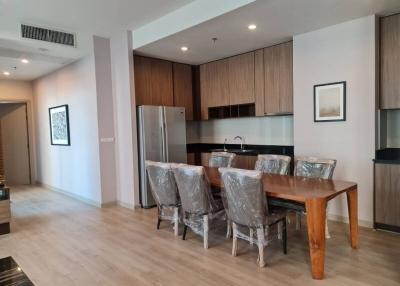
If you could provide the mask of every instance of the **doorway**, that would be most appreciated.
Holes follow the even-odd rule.
[[[0,120],[1,158],[3,162],[3,168],[5,180],[8,185],[26,185],[31,184],[31,174],[30,159],[29,140],[27,114],[27,103],[2,103],[0,106]]]

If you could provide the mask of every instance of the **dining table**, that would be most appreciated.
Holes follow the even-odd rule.
[[[312,178],[287,175],[262,174],[262,184],[268,200],[278,200],[289,205],[303,206],[306,213],[309,247],[309,251],[312,277],[315,279],[323,279],[324,277],[326,238],[325,234],[326,212],[327,202],[342,194],[346,194],[349,216],[350,238],[350,244],[353,249],[358,249],[358,195],[357,184],[352,182],[337,180]],[[204,167],[206,175],[212,187],[222,188],[223,186],[218,168],[210,167]]]

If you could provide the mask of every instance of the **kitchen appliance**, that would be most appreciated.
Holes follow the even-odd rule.
[[[150,189],[144,161],[148,160],[162,162],[187,163],[186,133],[185,108],[181,107],[151,106],[139,106],[137,114],[138,118],[138,131],[139,155],[140,189],[140,200],[142,208],[150,208],[156,205]]]

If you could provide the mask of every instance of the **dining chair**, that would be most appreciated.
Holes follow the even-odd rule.
[[[267,155],[262,154],[258,155],[257,160],[255,165],[255,169],[264,173],[273,174],[287,175],[289,172],[291,158],[290,156],[280,155],[272,155],[268,154],[268,155]]]
[[[294,176],[298,176],[310,178],[332,179],[333,175],[336,165],[337,161],[334,159],[325,159],[314,157],[308,157],[302,156],[304,157],[296,157],[295,160],[294,172]],[[296,229],[301,229],[301,215],[306,213],[297,211],[296,214]],[[326,238],[330,238],[330,235],[326,218],[326,225],[325,230],[326,234]]]
[[[157,229],[161,228],[160,227],[161,220],[168,220],[174,222],[174,232],[175,236],[178,236],[179,220],[179,216],[180,200],[174,176],[172,169],[172,163],[167,163],[157,162],[146,160],[145,164],[148,176],[150,187],[152,194],[157,204],[158,210],[158,214]],[[170,211],[170,213],[166,212]]]
[[[238,238],[257,244],[259,253],[257,261],[260,267],[265,267],[264,256],[264,247],[268,245],[274,238],[272,230],[272,226],[276,225],[281,222],[283,223],[281,234],[284,254],[287,253],[286,215],[286,210],[279,208],[273,210],[268,210],[267,197],[263,189],[262,180],[262,172],[258,171],[229,168],[219,168],[223,185],[222,195],[227,215],[232,222],[233,232],[232,256],[237,256],[237,242]],[[250,235],[241,231],[240,227],[246,230],[250,229],[254,230],[256,234],[256,238],[252,237],[254,232],[250,232]]]
[[[236,155],[235,153],[223,152],[212,152],[209,161],[209,167],[232,167],[235,159]]]
[[[219,214],[223,215],[224,209],[221,200],[218,200],[213,197],[209,182],[205,174],[204,167],[181,164],[174,166],[173,170],[182,204],[184,229],[182,239],[185,240],[188,226],[195,233],[203,236],[203,240],[204,248],[208,249],[208,242],[209,220],[215,218]]]

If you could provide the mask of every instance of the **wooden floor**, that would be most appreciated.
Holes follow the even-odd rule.
[[[352,250],[349,245],[347,224],[329,222],[332,238],[327,242],[326,279],[322,281],[312,281],[310,273],[306,231],[295,231],[293,225],[289,225],[288,248],[288,255],[283,255],[278,241],[265,249],[267,268],[259,269],[256,264],[257,249],[244,242],[239,242],[238,257],[230,256],[231,241],[223,237],[225,229],[215,229],[208,251],[202,248],[201,238],[190,232],[186,241],[174,237],[172,229],[167,223],[163,223],[160,231],[155,230],[156,218],[154,209],[133,211],[119,207],[95,208],[59,194],[36,187],[12,188],[12,234],[0,236],[0,257],[12,256],[36,285],[173,285],[219,285],[297,285],[377,285],[381,286],[400,285],[400,235],[374,231],[367,229],[360,229],[360,250]]]

